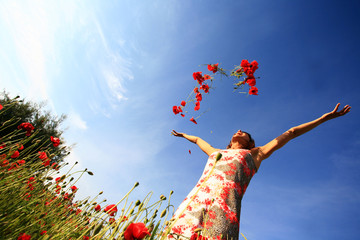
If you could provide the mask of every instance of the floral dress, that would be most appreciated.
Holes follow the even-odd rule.
[[[200,180],[180,205],[171,220],[169,225],[167,239],[184,239],[180,236],[195,239],[196,234],[205,236],[209,239],[239,239],[239,227],[241,207],[241,200],[252,177],[257,170],[249,149],[228,149],[215,152],[210,155]],[[216,159],[220,157],[219,152],[223,156],[217,161]]]

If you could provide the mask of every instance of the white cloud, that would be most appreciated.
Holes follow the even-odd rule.
[[[72,111],[69,115],[69,119],[68,117],[69,123],[71,128],[75,128],[83,130],[86,130],[88,128],[86,123],[77,112]]]

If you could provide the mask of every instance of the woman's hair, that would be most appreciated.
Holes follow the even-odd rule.
[[[247,132],[244,131],[242,132],[248,134],[250,141],[248,142],[248,146],[244,147],[244,149],[249,149],[250,151],[250,149],[255,147],[255,142],[251,135],[252,134],[250,134]],[[229,149],[231,146],[231,139],[230,142],[227,147],[226,149]]]

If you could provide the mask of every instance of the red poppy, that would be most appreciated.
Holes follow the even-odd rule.
[[[199,91],[196,95],[197,102],[198,101],[202,101],[202,95]]]
[[[173,106],[173,111],[175,115],[181,112],[182,112],[182,110],[180,106]]]
[[[11,158],[17,158],[19,155],[19,151],[15,151],[11,156]]]
[[[198,93],[199,92],[198,87],[195,87],[194,89],[194,93]]]
[[[115,223],[115,219],[114,218],[110,218],[109,220],[109,224]]]
[[[195,104],[195,106],[194,110],[197,111],[200,109],[200,103],[198,100]]]
[[[209,238],[204,237],[199,234],[199,235],[196,233],[192,234],[192,236],[190,238],[190,240],[206,240]]]
[[[185,115],[183,114],[179,114],[183,117],[185,117]]]
[[[189,150],[189,154],[191,154],[191,150]]]
[[[252,87],[256,85],[256,81],[254,77],[250,78],[249,76],[247,79],[246,77],[246,82],[249,86],[253,86]]]
[[[196,121],[193,117],[189,120],[196,124],[198,123]]]
[[[110,216],[114,216],[115,214],[118,210],[116,205],[114,204],[110,204],[112,205],[107,205],[109,206],[105,207],[104,211],[108,213]]]
[[[41,160],[45,160],[47,157],[46,152],[42,152],[41,151],[37,152],[39,153],[39,157]]]
[[[250,67],[250,65],[248,61],[248,60],[243,59],[240,65],[241,65],[242,68],[246,68]]]
[[[204,79],[207,80],[211,79],[211,76],[206,74],[204,74]]]
[[[54,180],[57,182],[59,182],[61,178],[62,177],[58,177]]]
[[[3,107],[0,103],[0,111],[1,109],[2,111]]]
[[[31,239],[31,235],[26,235],[28,234],[25,233],[21,234],[18,238],[18,240],[30,240]]]
[[[205,93],[208,93],[209,91],[209,86],[206,84],[203,85],[199,88],[203,90],[204,90]]]
[[[51,136],[51,140],[52,142],[54,147],[55,147],[59,146],[60,142],[60,139],[55,137]]]
[[[202,85],[202,82],[205,80],[203,76],[202,77],[202,72],[194,72],[193,75],[194,80],[197,80],[200,85]]]
[[[255,87],[251,87],[249,90],[249,94],[252,95],[258,95],[257,92],[258,94],[258,89]]]
[[[83,239],[85,240],[89,240],[91,238],[88,236],[83,236]]]
[[[16,162],[20,165],[25,164],[25,160],[19,160]]]
[[[77,191],[79,189],[75,186],[72,186],[70,187],[73,192]]]
[[[121,222],[127,221],[128,220],[127,216],[123,216],[121,219]]]
[[[184,106],[186,105],[186,102],[185,101],[181,101],[181,105]]]
[[[47,159],[43,160],[43,161],[42,165],[47,166],[51,165],[50,164],[50,159]]]
[[[150,235],[150,234],[144,223],[131,223],[127,228],[124,233],[124,236],[125,240],[135,240],[135,239],[139,240],[143,239],[146,235]]]
[[[5,159],[4,161],[3,159],[3,163],[2,161],[1,166],[7,166],[9,163],[9,161]]]
[[[207,66],[208,70],[214,72],[212,73],[216,73],[218,69],[218,63],[216,64],[212,64]]]
[[[35,129],[34,128],[32,124],[27,122],[23,123],[21,123],[18,127],[18,129],[22,129],[27,131],[26,136],[30,136],[31,135],[31,131]]]
[[[24,148],[24,146],[22,145],[17,149],[19,150],[23,150]]]
[[[98,204],[95,208],[94,207],[95,211],[100,211],[101,210],[101,206]]]
[[[3,143],[0,145],[0,149],[4,149],[2,148],[6,147],[6,145],[7,144]]]
[[[39,234],[43,235],[47,233],[47,232],[48,231],[44,230]]]

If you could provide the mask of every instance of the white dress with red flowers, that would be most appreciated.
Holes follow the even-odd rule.
[[[239,239],[239,226],[241,207],[241,200],[252,177],[257,170],[250,151],[246,149],[229,149],[215,152],[210,155],[200,180],[180,205],[172,218],[172,223],[170,232],[168,239],[176,238],[176,235],[181,235],[193,239],[195,235],[194,229],[202,228],[202,231],[198,233],[211,239]],[[216,163],[216,157],[219,152],[223,155]]]

